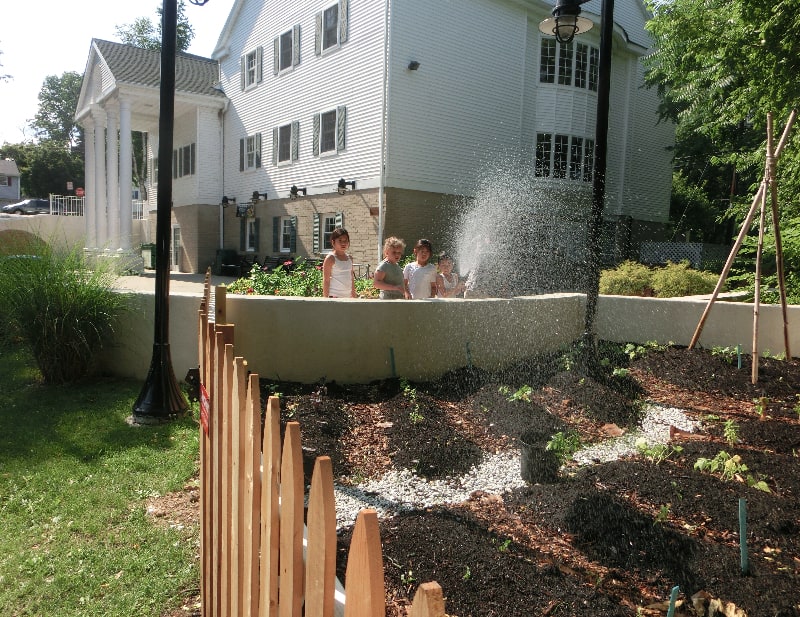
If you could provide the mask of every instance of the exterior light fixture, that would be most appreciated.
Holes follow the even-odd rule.
[[[230,197],[224,196],[223,196],[221,201],[221,205],[224,207],[228,207],[228,206],[233,204],[234,206],[236,203],[236,198],[234,197],[228,198]]]
[[[267,193],[260,193],[256,190],[257,191],[253,191],[251,199],[253,203],[256,203],[260,201],[263,196],[264,201],[265,200],[267,199]]]
[[[409,71],[416,71],[420,66],[420,62],[416,61],[417,60],[413,60],[411,61],[410,61],[407,67]]]
[[[554,36],[559,43],[567,43],[571,42],[576,34],[581,34],[592,28],[593,23],[589,20],[580,16],[581,10],[580,5],[589,0],[557,0],[552,12],[552,17],[542,21],[539,26],[539,30],[544,34]]]
[[[307,195],[307,191],[306,187],[298,188],[295,184],[290,188],[289,195],[290,199],[297,199],[297,198],[301,192],[305,196]]]
[[[345,181],[344,178],[340,178],[337,185],[337,190],[339,194],[343,194],[347,191],[347,187],[350,186],[352,190],[355,190],[356,184],[355,180],[351,181]]]

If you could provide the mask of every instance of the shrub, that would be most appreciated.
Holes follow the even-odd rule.
[[[651,287],[651,270],[646,266],[637,262],[628,260],[623,262],[615,269],[601,271],[599,290],[601,294],[620,295],[646,295]]]
[[[652,275],[652,286],[658,297],[676,297],[711,293],[714,289],[718,280],[718,276],[711,273],[691,269],[688,259],[677,263],[668,262],[666,266],[656,269]]]
[[[93,270],[89,269],[81,251],[57,252],[44,245],[33,248],[29,254],[0,257],[0,311],[11,336],[17,337],[29,346],[45,382],[58,384],[75,380],[87,375],[91,370],[96,354],[113,330],[114,321],[127,305],[128,297],[112,289],[117,275],[101,264]]]

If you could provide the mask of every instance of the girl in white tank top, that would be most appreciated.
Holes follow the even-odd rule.
[[[354,274],[352,258],[346,252],[350,245],[349,233],[344,228],[336,228],[331,234],[330,239],[332,250],[326,257],[323,263],[323,297],[340,298],[357,298],[355,291]]]

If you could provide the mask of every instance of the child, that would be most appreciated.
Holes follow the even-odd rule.
[[[378,266],[375,271],[373,279],[373,286],[380,291],[380,299],[404,299],[404,293],[403,272],[398,263],[402,257],[405,247],[405,241],[395,237],[390,237],[385,240],[383,250],[384,259]]]
[[[436,267],[429,262],[432,255],[432,243],[426,239],[419,239],[413,250],[416,260],[407,264],[403,271],[406,298],[417,299],[431,298],[436,296],[437,290],[437,276]]]
[[[437,277],[437,297],[442,298],[455,297],[461,294],[464,289],[464,283],[459,280],[458,274],[453,271],[454,265],[453,259],[446,253],[440,253],[438,260],[438,267],[439,273]]]
[[[346,252],[350,245],[349,233],[344,228],[335,228],[330,235],[330,242],[333,250],[326,256],[323,262],[323,297],[330,298],[357,298],[355,289],[353,260]]]

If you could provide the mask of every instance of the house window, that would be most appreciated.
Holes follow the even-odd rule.
[[[300,25],[295,25],[292,29],[285,32],[274,39],[274,62],[273,71],[275,75],[292,67],[300,63]]]
[[[327,153],[334,153],[345,149],[346,109],[343,105],[333,110],[317,114],[313,118],[313,129],[312,142],[313,152],[315,156]]]
[[[296,121],[273,129],[273,165],[287,164],[298,159],[298,144],[299,122]]]
[[[554,39],[542,37],[540,48],[540,83],[556,83],[556,75],[558,84],[568,86],[572,85],[576,87],[596,91],[599,56],[599,50],[595,47],[582,43],[575,42],[558,44]]]
[[[332,248],[330,240],[331,234],[337,226],[336,222],[338,217],[334,214],[327,214],[322,216],[322,250],[324,251]]]
[[[178,178],[189,175],[195,174],[195,144],[191,144],[177,149],[173,151],[173,178]]]
[[[263,48],[259,47],[241,57],[241,90],[249,89],[258,83],[262,81],[263,77],[262,63],[263,59]]]
[[[292,66],[292,47],[293,49],[292,41],[293,39],[292,32],[291,30],[282,34],[279,38],[280,42],[279,59],[279,70],[281,71]]]
[[[240,139],[240,171],[261,168],[261,132],[257,134]]]
[[[535,176],[540,177],[564,178],[576,181],[592,182],[594,155],[594,141],[580,137],[547,133],[538,133],[536,143]]]
[[[158,157],[153,157],[151,166],[152,172],[152,185],[157,187],[158,183],[159,161]]]
[[[315,54],[318,55],[327,50],[335,48],[343,43],[347,41],[348,21],[348,0],[338,0],[338,2],[330,6],[316,15],[315,50]]]
[[[257,251],[258,241],[258,227],[256,219],[245,218],[246,230],[246,237],[245,250],[249,252],[253,252]]]
[[[296,249],[297,216],[277,216],[273,218],[273,252],[278,253],[294,253]]]

